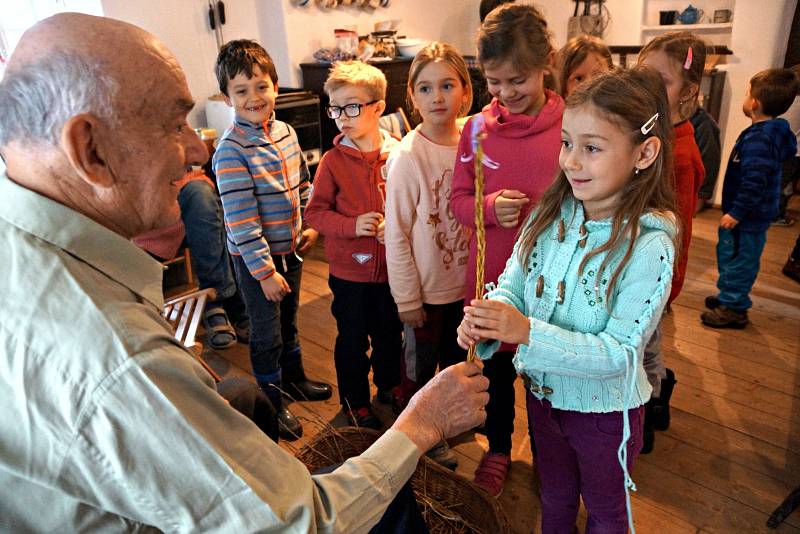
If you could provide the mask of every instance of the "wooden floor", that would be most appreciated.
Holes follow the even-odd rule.
[[[771,512],[793,488],[800,485],[800,285],[780,273],[800,228],[771,228],[753,295],[750,326],[740,331],[706,329],[699,320],[704,297],[715,293],[715,250],[719,210],[707,210],[696,217],[685,286],[666,321],[663,344],[667,365],[675,371],[678,382],[672,401],[672,428],[658,433],[654,453],[639,457],[632,475],[639,489],[633,497],[635,524],[639,533],[723,532],[728,533],[767,532],[765,521]],[[318,250],[305,263],[299,325],[306,372],[312,378],[335,383],[332,349],[337,329],[330,313],[331,294],[327,286],[327,265]],[[522,388],[517,380],[516,418],[510,475],[500,500],[516,533],[539,532],[539,503],[536,469],[532,464]],[[281,445],[293,452],[327,424],[341,425],[345,422],[335,398],[325,402],[292,404],[292,410],[304,420],[304,437],[298,441]],[[204,353],[208,362],[222,376],[251,376],[247,348],[240,345],[225,351]],[[451,441],[459,460],[458,474],[470,479],[488,443],[482,435],[469,433]],[[800,532],[800,510],[791,515],[777,532]],[[391,414],[379,404],[375,408],[388,424]],[[586,518],[582,512],[580,527]]]

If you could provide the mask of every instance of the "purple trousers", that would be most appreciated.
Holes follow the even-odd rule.
[[[616,455],[621,442],[623,429],[623,412],[599,413],[585,413],[556,409],[546,400],[539,400],[527,391],[528,419],[533,431],[537,453],[535,462],[541,484],[542,534],[574,534],[581,496],[588,513],[586,534],[626,534],[628,527],[623,472]],[[631,436],[627,446],[627,466],[630,471],[642,445],[643,407],[628,410]]]

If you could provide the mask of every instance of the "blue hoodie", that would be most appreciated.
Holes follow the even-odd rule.
[[[797,150],[797,141],[787,121],[783,119],[771,119],[753,124],[741,133],[734,146],[727,167],[723,190],[722,211],[739,221],[738,228],[743,231],[759,232],[766,231],[779,212],[779,203],[782,168],[782,162],[795,154]]]

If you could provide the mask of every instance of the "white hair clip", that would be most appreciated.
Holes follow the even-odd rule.
[[[640,130],[642,135],[646,135],[652,130],[655,125],[655,121],[659,118],[659,113],[656,113],[641,126]]]

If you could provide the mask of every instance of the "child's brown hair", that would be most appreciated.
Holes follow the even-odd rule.
[[[789,109],[798,93],[798,76],[792,69],[782,68],[774,68],[760,71],[750,79],[750,96],[759,102],[761,113],[773,118],[783,114]]]
[[[609,47],[598,37],[587,35],[579,35],[571,39],[558,51],[556,61],[557,69],[559,76],[559,87],[561,96],[566,98],[567,82],[570,76],[575,70],[579,66],[592,54],[599,56],[606,64],[609,70],[613,70],[614,66],[612,56]]]
[[[458,116],[464,117],[471,108],[473,95],[471,80],[467,66],[463,58],[456,48],[449,44],[440,42],[434,41],[418,52],[410,67],[407,85],[407,99],[410,107],[414,107],[411,97],[416,83],[421,71],[429,64],[438,62],[447,64],[455,71],[467,93],[468,97],[460,108]]]
[[[677,31],[663,34],[655,37],[645,45],[639,54],[640,62],[649,52],[662,51],[671,59],[680,65],[684,83],[681,93],[681,100],[679,104],[679,112],[682,119],[690,117],[697,106],[699,95],[699,91],[705,65],[707,50],[707,43],[697,35],[687,31]]]
[[[523,72],[529,72],[533,70],[544,69],[549,72],[551,55],[554,51],[546,20],[533,5],[505,4],[489,13],[479,30],[477,42],[479,61],[482,67],[498,65],[509,60],[514,68]]]
[[[588,252],[584,257],[579,268],[580,275],[586,263],[594,256],[607,253],[597,273],[600,278],[611,258],[619,251],[625,250],[623,259],[612,275],[607,288],[606,301],[608,306],[617,279],[632,255],[641,216],[649,212],[677,212],[674,189],[670,182],[672,174],[672,138],[673,132],[665,90],[660,75],[652,69],[638,67],[628,70],[619,70],[601,74],[577,88],[566,100],[566,109],[583,108],[584,112],[595,113],[627,133],[632,147],[637,146],[653,135],[660,140],[660,151],[653,164],[635,174],[632,168],[632,177],[623,188],[619,204],[613,216],[611,235],[606,243]],[[518,257],[525,267],[538,238],[560,215],[561,206],[569,198],[574,198],[571,186],[562,169],[554,182],[545,192],[537,207],[533,210],[520,235]],[[677,231],[673,239],[677,258],[680,241],[679,221],[675,220]],[[653,124],[649,131],[642,127],[646,125]]]
[[[221,47],[215,65],[215,74],[221,91],[225,96],[229,96],[227,90],[228,82],[242,72],[249,78],[253,78],[253,66],[258,65],[262,72],[268,75],[275,85],[278,81],[276,68],[272,59],[265,49],[255,41],[242,39],[228,42]]]

